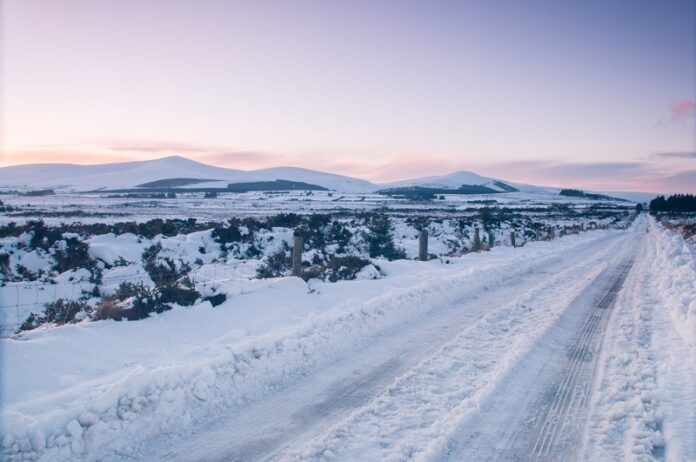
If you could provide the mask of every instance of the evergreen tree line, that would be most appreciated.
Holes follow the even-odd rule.
[[[657,197],[650,202],[650,208],[651,212],[659,212],[663,211],[672,212],[696,212],[696,196],[689,194],[676,194],[665,198],[665,196],[661,195]]]

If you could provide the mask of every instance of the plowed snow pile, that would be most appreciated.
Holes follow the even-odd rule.
[[[601,369],[596,380],[595,399],[586,439],[585,460],[696,461],[696,250],[678,235],[661,227],[651,220],[648,230],[650,238],[645,240],[635,267],[618,299],[606,334]]]

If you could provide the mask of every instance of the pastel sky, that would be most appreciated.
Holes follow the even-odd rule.
[[[245,169],[284,165],[307,167],[382,181],[469,170],[514,181],[600,190],[696,191],[696,4],[693,0],[539,1],[340,1],[86,0],[4,0],[0,12],[1,165],[43,162],[95,163],[179,155],[222,166]]]

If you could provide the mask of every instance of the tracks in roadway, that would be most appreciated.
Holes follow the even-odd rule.
[[[288,453],[314,439],[382,394],[392,382],[437,352],[484,316],[524,292],[543,289],[550,275],[573,268],[577,262],[566,261],[553,264],[543,273],[531,274],[456,305],[433,312],[430,316],[417,320],[359,352],[319,371],[314,371],[296,384],[280,390],[264,400],[241,408],[227,419],[196,428],[194,434],[181,433],[162,438],[138,454],[137,459],[178,461],[217,460],[269,460]],[[529,461],[530,453],[542,460],[550,458],[571,441],[566,436],[570,428],[564,424],[578,406],[583,406],[587,398],[596,353],[609,310],[633,262],[629,260],[622,264],[604,294],[597,286],[606,284],[607,277],[589,283],[588,294],[566,310],[590,311],[581,323],[570,322],[551,333],[561,337],[568,334],[566,329],[580,327],[578,339],[571,345],[570,359],[563,370],[564,358],[552,364],[543,362],[558,360],[559,356],[546,357],[544,349],[537,352],[539,359],[530,358],[531,364],[540,365],[540,369],[528,368],[526,373],[539,373],[537,377],[521,377],[522,384],[540,380],[544,382],[530,393],[515,386],[515,371],[494,395],[510,391],[508,398],[488,403],[489,408],[500,407],[492,420],[482,414],[461,430],[459,442],[452,447],[450,460],[472,460],[465,457],[511,454],[507,450],[489,452],[484,447],[498,442],[521,450]],[[630,237],[617,235],[586,245],[582,267],[588,267],[588,261],[601,262],[609,247],[626,242]],[[506,417],[505,410],[516,407],[517,420]],[[558,384],[550,395],[549,381]],[[523,422],[533,414],[531,427]],[[494,460],[517,460],[513,458],[489,457]],[[589,303],[596,303],[593,310],[586,309]],[[567,340],[562,342],[561,349],[569,347]],[[522,432],[514,425],[526,425]],[[498,429],[508,433],[499,436]],[[546,410],[542,418],[539,409]]]
[[[588,400],[598,352],[601,346],[602,335],[611,308],[635,260],[630,257],[619,266],[607,291],[601,298],[594,309],[588,313],[580,329],[580,335],[571,347],[572,354],[568,365],[557,388],[537,436],[532,452],[534,461],[557,460],[559,455],[570,453],[577,434],[567,429],[577,429],[577,425],[573,425],[573,416],[583,416]]]

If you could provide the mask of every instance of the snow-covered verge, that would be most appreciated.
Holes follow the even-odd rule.
[[[243,282],[255,277],[258,269],[264,269],[262,277],[278,276],[289,270],[289,257],[294,229],[305,233],[303,264],[306,278],[351,279],[369,263],[368,257],[415,258],[418,254],[418,233],[421,228],[429,232],[429,256],[447,258],[474,250],[500,246],[522,246],[531,241],[549,239],[578,232],[583,228],[608,227],[623,228],[631,219],[626,209],[607,213],[596,210],[585,215],[572,211],[552,210],[543,216],[515,215],[500,209],[484,209],[467,218],[441,219],[426,217],[390,218],[382,213],[350,216],[280,214],[260,219],[233,219],[220,223],[199,223],[195,220],[149,220],[143,223],[125,222],[110,225],[75,223],[49,227],[42,221],[0,227],[0,336],[45,325],[68,323],[107,316],[141,319],[144,313],[169,309],[172,301],[163,301],[165,292],[177,291],[179,305],[190,305],[198,299],[217,295],[217,281],[239,279]],[[261,261],[280,254],[272,266]],[[373,276],[380,277],[375,267],[370,267]],[[145,298],[160,299],[146,304]]]
[[[175,309],[133,324],[102,321],[34,331],[19,337],[0,341],[5,355],[5,373],[2,378],[3,400],[3,454],[10,460],[32,459],[51,460],[97,459],[106,452],[127,452],[142,439],[229,412],[234,406],[257,399],[309,371],[357,349],[366,342],[436,308],[477,293],[566,258],[578,258],[590,244],[620,231],[598,231],[547,242],[533,242],[521,249],[501,247],[484,254],[473,254],[451,259],[450,265],[436,259],[426,263],[408,261],[378,262],[387,276],[380,280],[343,281],[334,284],[311,280],[308,284],[296,278],[229,282],[221,284],[221,290],[237,295],[215,309],[206,303],[189,309]]]
[[[696,253],[694,246],[672,231],[666,230],[651,219],[647,230],[648,236],[640,250],[641,255],[617,301],[605,339],[600,371],[596,380],[592,413],[588,426],[586,443],[585,460],[696,461]]]

